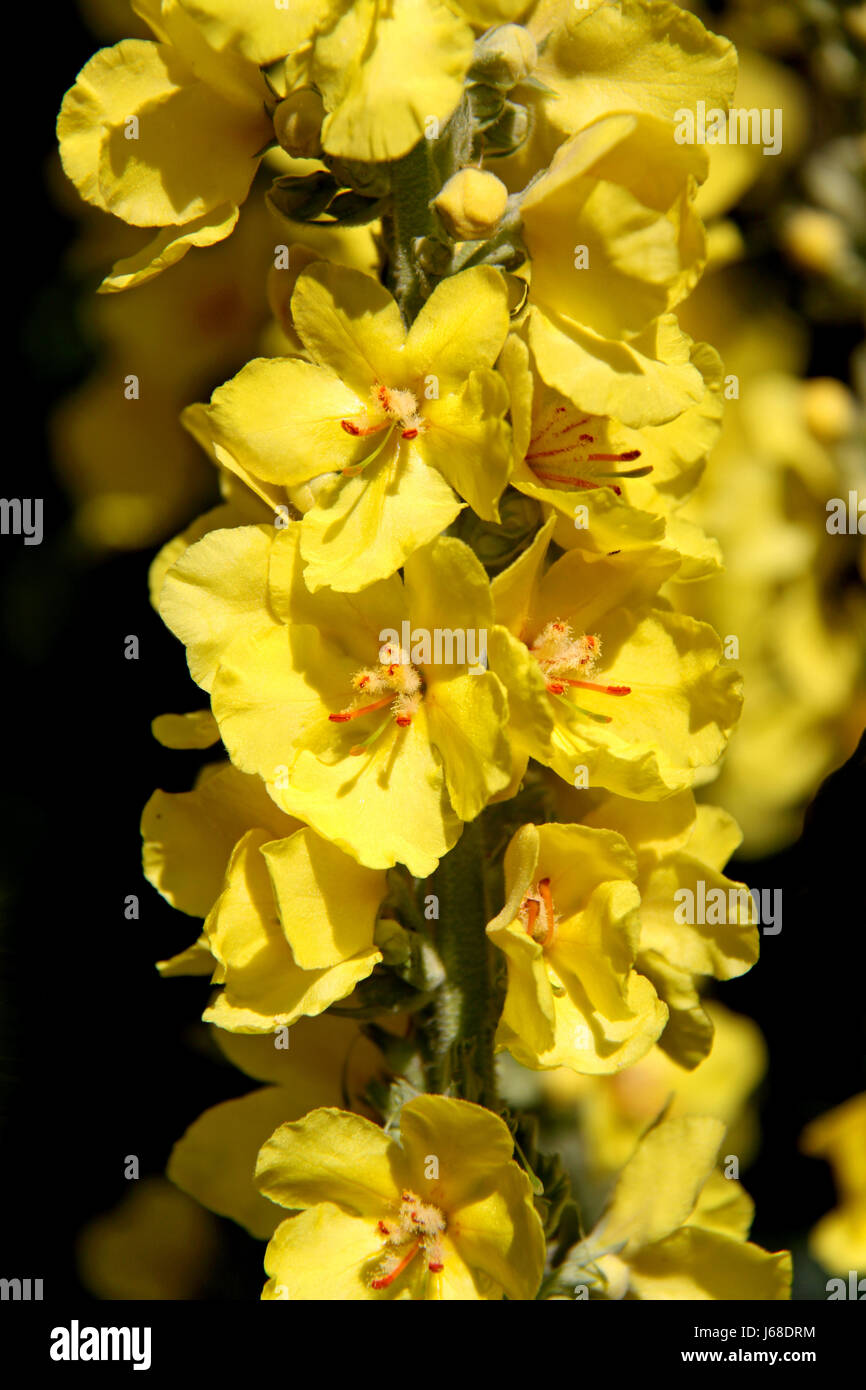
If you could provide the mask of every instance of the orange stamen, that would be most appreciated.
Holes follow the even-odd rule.
[[[381,709],[391,704],[393,700],[393,693],[389,694],[366,706],[329,714],[329,721],[334,722],[347,722],[361,716]]]
[[[534,899],[529,899],[526,904],[528,917],[527,928],[527,934],[533,937],[536,922],[540,911],[540,905],[538,901]]]
[[[539,881],[538,888],[544,905],[547,925],[545,935],[539,944],[543,947],[549,944],[553,937],[555,925],[554,911],[549,877]]]
[[[342,419],[340,423],[345,432],[354,437],[368,436],[378,432],[386,427],[387,422],[381,422],[373,425],[361,426],[347,419]]]
[[[583,689],[592,690],[611,695],[620,696],[631,694],[631,688],[627,686],[611,685],[605,685],[594,682],[572,679],[566,679],[565,683],[570,686]]]
[[[371,1287],[375,1289],[383,1289],[389,1287],[406,1268],[420,1249],[423,1243],[419,1240],[388,1274],[375,1279],[371,1280]]]

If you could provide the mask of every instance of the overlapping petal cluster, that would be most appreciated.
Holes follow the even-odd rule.
[[[564,1179],[497,1099],[494,1049],[532,1072],[567,1071],[619,1084],[654,1067],[708,1065],[714,1035],[702,985],[742,974],[757,958],[757,930],[746,915],[711,925],[674,919],[676,895],[702,884],[738,891],[722,872],[740,837],[725,810],[695,803],[692,789],[713,777],[740,712],[741,684],[714,629],[689,613],[690,584],[720,570],[717,544],[681,509],[696,488],[721,425],[723,371],[716,352],[685,334],[675,315],[707,264],[707,242],[695,203],[709,164],[704,150],[674,140],[675,111],[708,99],[725,108],[736,80],[733,49],[668,0],[571,5],[562,0],[302,0],[136,0],[154,39],[127,39],[91,59],[65,99],[58,124],[64,169],[86,201],[157,237],[114,268],[103,289],[128,289],[232,232],[261,166],[278,175],[268,201],[279,222],[269,289],[276,322],[242,367],[184,412],[184,423],[216,467],[222,501],[163,549],[152,570],[152,597],[210,707],[154,721],[165,747],[226,750],[187,793],[155,792],[142,815],[145,874],[167,901],[203,923],[194,944],[160,964],[161,973],[208,975],[214,990],[202,1014],[228,1059],[266,1086],[205,1111],[176,1145],[168,1171],[177,1185],[268,1242],[264,1299],[534,1299],[560,1287],[564,1269],[602,1298],[785,1298],[788,1260],[749,1245],[750,1199],[715,1168],[724,1123],[692,1112],[627,1130],[632,1152],[599,1223],[564,1255],[558,1235]]]

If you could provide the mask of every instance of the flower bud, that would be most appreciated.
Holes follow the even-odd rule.
[[[275,135],[281,147],[290,155],[300,158],[316,158],[322,153],[321,128],[325,112],[321,97],[310,88],[303,88],[291,93],[276,108],[273,118]]]
[[[807,426],[812,435],[824,444],[835,444],[851,434],[856,424],[856,406],[852,394],[843,383],[833,378],[815,378],[803,383],[804,414]]]
[[[504,184],[492,173],[474,168],[465,168],[456,173],[444,186],[434,201],[434,206],[448,232],[458,240],[481,240],[493,234],[506,209],[508,193]]]
[[[532,71],[538,60],[537,45],[528,30],[518,24],[506,24],[491,31],[477,41],[471,73],[473,77],[507,90],[524,80]]]
[[[838,269],[848,250],[848,239],[843,225],[839,219],[830,213],[802,206],[788,217],[783,227],[782,236],[784,248],[797,265],[808,271],[826,274]]]

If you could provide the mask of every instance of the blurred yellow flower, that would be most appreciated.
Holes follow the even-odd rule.
[[[619,1177],[609,1203],[597,1225],[572,1254],[568,1268],[583,1266],[586,1282],[605,1298],[653,1300],[784,1300],[790,1297],[791,1257],[787,1252],[770,1253],[746,1240],[754,1212],[752,1201],[736,1181],[727,1179],[715,1170],[716,1155],[724,1135],[724,1125],[715,1119],[689,1116],[663,1119],[645,1135]]]
[[[218,1250],[218,1231],[211,1215],[164,1179],[152,1177],[131,1183],[130,1191],[116,1207],[89,1222],[79,1233],[76,1250],[78,1270],[82,1282],[96,1298],[111,1300],[171,1300],[196,1299],[205,1287]]]
[[[831,1164],[839,1200],[838,1206],[819,1221],[809,1234],[809,1247],[814,1256],[827,1270],[840,1274],[866,1270],[866,1093],[862,1093],[811,1122],[804,1131],[800,1143],[802,1150],[811,1156],[825,1159]]]

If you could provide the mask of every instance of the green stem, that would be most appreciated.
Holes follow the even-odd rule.
[[[433,879],[433,889],[438,898],[439,917],[436,926],[436,947],[447,976],[438,993],[434,1017],[436,1040],[433,1078],[438,1089],[453,1089],[462,1097],[496,1110],[497,1102],[493,1056],[495,1032],[500,1003],[493,950],[484,930],[491,914],[487,896],[488,868],[483,824],[481,819],[466,825],[457,846],[442,860]]]
[[[427,297],[429,289],[415,252],[415,239],[428,236],[432,225],[430,202],[439,188],[429,141],[423,138],[409,153],[392,165],[391,174],[392,193],[390,214],[385,228],[390,258],[390,277],[394,293],[407,326],[411,325]]]

